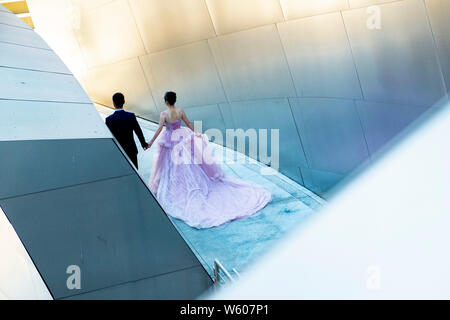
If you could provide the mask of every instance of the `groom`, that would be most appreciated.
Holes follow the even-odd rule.
[[[140,142],[143,149],[146,150],[150,147],[145,140],[144,136],[134,113],[126,112],[123,108],[125,101],[124,95],[121,93],[115,93],[112,98],[115,110],[113,114],[106,118],[106,124],[114,136],[137,169],[138,169],[138,163],[137,158],[138,150],[135,143],[133,135],[133,131],[135,132]]]

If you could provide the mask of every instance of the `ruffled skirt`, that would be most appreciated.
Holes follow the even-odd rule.
[[[195,136],[192,131],[184,126],[174,131],[165,130],[157,141],[154,161],[149,184],[150,188],[168,215],[182,220],[192,227],[199,228],[208,228],[218,226],[234,220],[252,216],[265,207],[271,199],[271,193],[258,185],[229,176],[225,176],[219,165],[215,162],[205,137]]]

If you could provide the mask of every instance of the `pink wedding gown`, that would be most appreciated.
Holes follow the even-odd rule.
[[[233,220],[248,217],[256,213],[266,206],[271,200],[271,193],[258,185],[225,175],[219,165],[210,160],[202,150],[206,150],[208,143],[206,138],[197,136],[189,129],[181,126],[181,120],[165,124],[166,128],[156,142],[155,158],[150,179],[149,186],[166,212],[172,217],[183,220],[189,225],[196,228],[208,228],[218,226]]]

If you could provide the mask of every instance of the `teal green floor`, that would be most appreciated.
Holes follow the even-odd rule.
[[[202,263],[211,276],[214,259],[218,259],[227,270],[235,269],[240,273],[245,273],[246,267],[268,250],[278,240],[295,227],[304,222],[313,214],[326,204],[322,199],[305,188],[276,171],[271,175],[260,175],[260,169],[264,166],[240,154],[233,154],[236,159],[245,159],[245,163],[240,162],[224,161],[222,167],[226,174],[259,184],[272,192],[272,200],[258,215],[245,219],[233,221],[225,225],[215,228],[198,230],[190,227],[180,220],[172,219],[174,224]],[[150,175],[153,159],[153,148],[146,151],[140,150],[138,155],[139,171],[144,181],[148,182]],[[150,122],[139,120],[147,141],[151,139],[157,126]],[[100,113],[103,117],[112,111],[98,106]],[[218,151],[222,150],[221,146],[215,145]]]

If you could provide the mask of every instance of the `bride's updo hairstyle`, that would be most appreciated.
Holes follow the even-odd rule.
[[[167,91],[164,97],[165,101],[170,105],[173,106],[176,102],[177,96],[176,98],[176,93],[171,91],[168,92]]]

